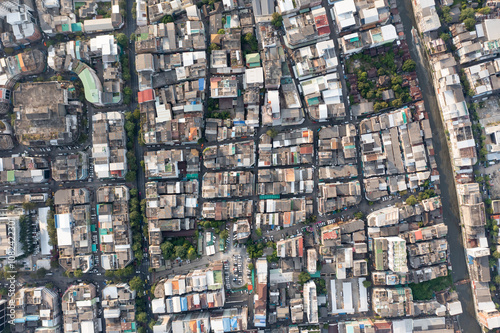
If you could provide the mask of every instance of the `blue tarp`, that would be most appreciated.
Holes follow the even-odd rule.
[[[199,86],[199,90],[201,91],[205,89],[205,82],[204,78],[202,78],[198,80]]]
[[[231,329],[232,331],[236,331],[237,329],[238,324],[237,319],[238,318],[234,317],[232,318],[231,319]]]
[[[27,316],[26,317],[26,321],[37,321],[39,320],[39,316],[37,315],[29,315]]]

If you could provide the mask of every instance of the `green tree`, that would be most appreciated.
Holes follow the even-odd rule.
[[[300,273],[298,277],[298,281],[300,284],[304,284],[310,280],[311,278],[310,274],[308,272],[304,271]]]
[[[221,49],[219,45],[215,43],[211,43],[209,47],[210,52],[211,51],[215,50],[219,50]]]
[[[244,42],[248,44],[252,52],[257,52],[258,50],[258,43],[256,38],[252,33],[248,33],[244,35],[243,40]]]
[[[450,13],[451,10],[450,7],[446,6],[443,6],[442,9],[442,18],[445,23],[450,23],[453,19]]]
[[[253,263],[249,263],[248,265],[248,269],[251,270],[255,269],[254,268],[254,264]]]
[[[162,23],[167,24],[165,23],[170,23],[174,22],[174,20],[173,16],[169,15],[165,15],[167,16],[164,16],[161,20]]]
[[[124,95],[130,96],[131,94],[132,96],[132,89],[129,87],[124,87],[123,91]]]
[[[188,250],[187,253],[187,259],[192,260],[194,260],[197,256],[196,250],[195,248],[191,246]]]
[[[316,285],[317,293],[322,295],[327,294],[326,282],[325,281],[323,278],[317,278],[313,280]]]
[[[275,12],[272,14],[272,18],[271,23],[277,28],[278,28],[282,27],[283,23],[283,19],[281,15],[277,12]]]
[[[411,59],[409,59],[404,62],[402,67],[403,71],[407,72],[411,72],[415,70],[416,66],[416,62]]]
[[[229,234],[227,230],[223,230],[222,232],[221,230],[220,237],[223,241],[227,241],[226,240],[229,236]]]
[[[384,102],[378,102],[374,103],[374,110],[377,111],[384,109],[388,107],[388,103],[383,101]]]
[[[74,271],[74,277],[76,278],[80,278],[84,275],[83,274],[82,270],[78,269]]]
[[[125,180],[130,183],[131,182],[135,182],[136,180],[136,172],[134,171],[128,171],[125,177]]]
[[[404,103],[400,100],[402,99],[396,99],[391,102],[391,106],[397,108],[399,107]]]
[[[123,33],[118,33],[116,36],[117,43],[123,48],[127,48],[128,46],[129,38]]]
[[[494,280],[495,284],[499,285],[500,283],[500,275],[496,275],[494,278]]]
[[[175,246],[174,250],[175,252],[175,256],[181,258],[181,259],[185,259],[187,255],[187,249],[183,246]]]
[[[173,258],[174,253],[174,245],[169,241],[164,241],[160,246],[164,259],[168,260]]]
[[[478,13],[479,13],[483,15],[488,15],[491,11],[490,7],[482,7],[484,8],[480,8],[478,11]]]
[[[269,129],[266,133],[270,138],[275,138],[278,134],[279,133],[276,129],[272,128],[273,129]]]
[[[261,228],[257,228],[256,231],[256,235],[259,237],[263,236],[262,235],[262,229]]]
[[[132,223],[133,222],[138,223],[140,222],[141,214],[137,211],[135,210],[131,212],[129,216]]]
[[[447,41],[450,39],[450,35],[447,33],[441,33],[440,36],[441,39],[446,42]]]
[[[277,263],[279,260],[279,258],[277,256],[277,252],[275,249],[270,256],[269,254],[266,259],[267,259],[268,262],[273,262]]]
[[[138,322],[142,323],[146,323],[148,318],[147,313],[143,312],[139,312],[141,313],[138,313],[136,318]]]
[[[468,31],[472,31],[475,30],[476,20],[473,18],[467,18],[467,19],[463,21],[463,22],[465,26]]]
[[[361,212],[356,212],[355,214],[354,212],[354,217],[357,219],[362,219],[364,216],[365,215]]]
[[[144,281],[138,276],[136,276],[129,281],[129,285],[131,289],[138,292],[142,292],[144,289]]]
[[[412,195],[410,196],[406,199],[406,204],[414,206],[415,205],[418,203],[417,199],[415,198],[416,197]]]
[[[492,256],[496,259],[500,259],[500,252],[498,251],[494,251]]]
[[[363,280],[363,285],[366,289],[367,288],[371,287],[372,284],[371,281],[365,280],[364,282]]]
[[[225,34],[225,30],[223,29],[219,29],[217,33],[218,34]]]
[[[470,8],[466,8],[461,11],[459,18],[460,21],[463,22],[467,19],[474,19],[475,15],[475,13],[474,9],[469,7]]]

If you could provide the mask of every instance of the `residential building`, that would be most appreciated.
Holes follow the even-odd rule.
[[[102,298],[101,302],[103,310],[104,325],[107,332],[114,332],[121,333],[136,332],[137,330],[135,319],[135,304],[136,292],[131,290],[128,284],[124,283],[116,284],[107,285],[102,291]]]
[[[60,309],[59,298],[57,293],[45,287],[24,287],[16,291],[14,296],[13,294],[14,310],[13,328],[15,331],[32,333],[41,331],[49,333],[61,333],[62,315]]]
[[[71,285],[64,293],[62,297],[62,307],[64,331],[65,333],[78,332],[95,332],[99,331],[100,323],[98,322],[102,319],[98,316],[97,309],[98,296],[96,288],[94,284],[81,283],[77,285]]]
[[[69,181],[82,180],[87,178],[89,173],[89,161],[87,153],[83,152],[77,152],[77,153],[64,156],[56,156],[52,163],[52,178],[56,181]]]
[[[152,303],[153,313],[165,313],[169,314],[190,311],[201,311],[209,309],[223,308],[225,301],[225,295],[223,283],[223,268],[221,262],[217,262],[203,270],[196,270],[186,275],[176,275],[175,277],[161,280],[156,286],[154,292],[155,298]]]
[[[123,114],[115,111],[104,113],[97,113],[92,116],[93,125],[92,142],[92,155],[96,177],[101,179],[114,178],[124,178],[127,171],[126,142],[126,135],[124,127],[125,121]]]
[[[92,244],[90,224],[90,194],[88,190],[84,188],[58,190],[54,195],[55,215],[54,213],[55,226],[57,233],[57,246],[59,254],[59,264],[66,270],[71,271],[80,270],[86,274],[93,266]]]
[[[255,290],[256,288],[256,294],[254,298],[254,321],[253,325],[256,327],[267,327],[267,304],[268,268],[268,264],[266,258],[259,258],[256,262],[256,271],[257,276]]]
[[[99,243],[101,254],[101,266],[106,270],[122,269],[133,261],[134,257],[132,249],[132,234],[130,226],[128,205],[130,200],[129,189],[125,186],[105,186],[97,189],[96,193],[99,236]]]
[[[38,183],[42,183],[48,181],[49,177],[49,163],[44,158],[38,157],[31,157],[14,155],[11,157],[6,157],[0,158],[0,183],[9,184],[15,183],[19,184]]]

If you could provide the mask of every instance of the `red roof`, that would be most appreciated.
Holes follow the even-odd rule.
[[[331,30],[330,32],[330,27],[328,26],[324,26],[326,27],[322,27],[318,28],[318,35],[321,36],[326,34],[330,34]]]
[[[299,256],[302,257],[303,257],[303,239],[301,236],[299,239]]]
[[[324,13],[323,15],[319,15],[314,18],[315,20],[315,24],[317,28],[328,26],[328,20],[326,15]]]
[[[138,92],[138,99],[139,103],[143,103],[147,102],[152,101],[154,100],[154,96],[153,89],[149,89],[147,90],[146,90]]]
[[[415,236],[417,240],[421,240],[423,239],[422,235],[422,231],[420,229],[415,232]]]
[[[338,237],[338,229],[334,229],[336,230],[331,230],[333,231],[323,233],[323,239],[327,240],[330,239],[337,239]]]
[[[309,146],[304,146],[300,148],[300,154],[312,154],[313,152],[313,146],[311,145]]]

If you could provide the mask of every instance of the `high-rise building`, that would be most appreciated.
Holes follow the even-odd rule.
[[[316,285],[314,281],[311,280],[304,284],[303,290],[304,300],[304,307],[307,315],[308,323],[313,324],[318,323],[318,309],[317,294]]]
[[[398,237],[387,237],[388,245],[388,265],[390,269],[394,272],[408,272],[407,259],[406,245],[406,241]]]

